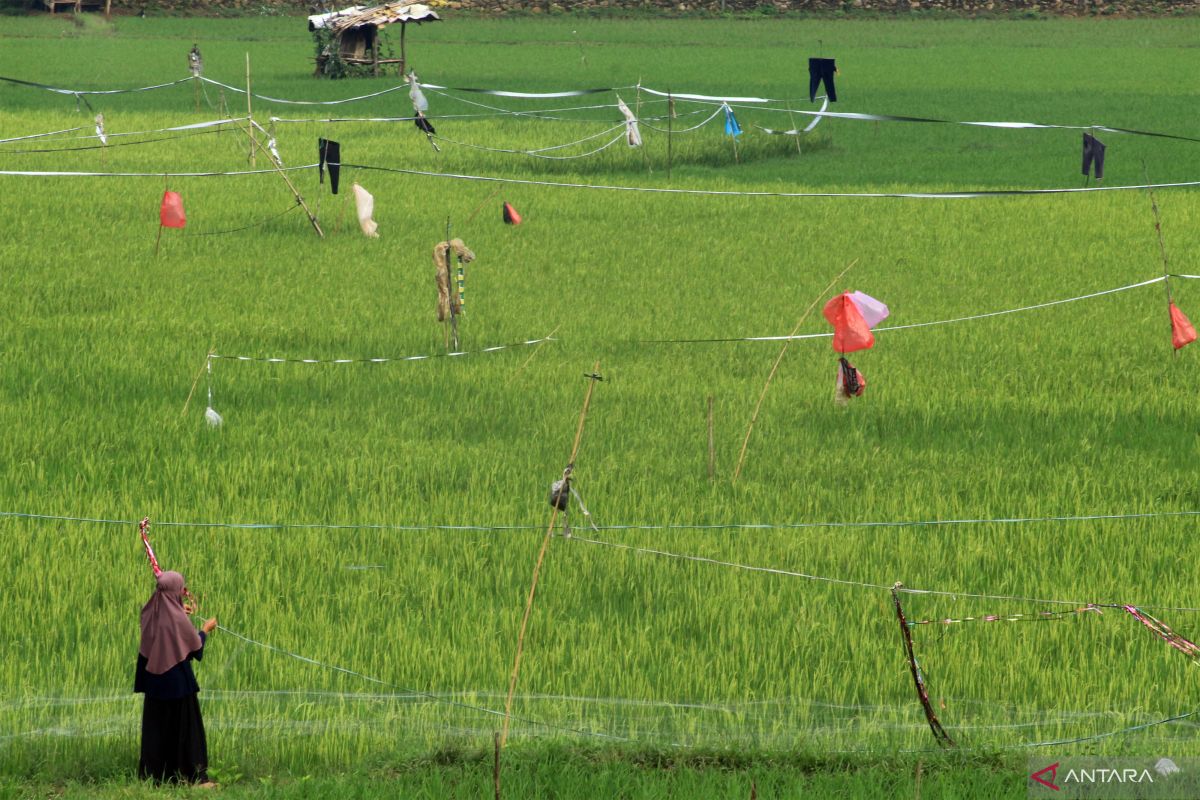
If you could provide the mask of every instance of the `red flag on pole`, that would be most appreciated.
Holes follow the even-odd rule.
[[[858,307],[846,292],[833,298],[825,306],[822,313],[834,328],[833,349],[840,353],[847,353],[872,347],[874,343],[874,336]]]
[[[1172,329],[1172,342],[1175,349],[1179,349],[1197,339],[1197,333],[1194,327],[1187,317],[1172,301],[1169,306]]]
[[[160,223],[162,227],[185,228],[186,218],[181,197],[177,192],[164,191],[160,212]]]

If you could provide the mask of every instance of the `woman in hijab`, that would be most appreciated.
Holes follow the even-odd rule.
[[[206,738],[197,697],[199,689],[190,662],[202,660],[205,638],[218,626],[215,618],[206,621],[198,633],[191,623],[183,600],[186,589],[184,577],[179,572],[167,571],[158,576],[156,590],[141,612],[141,638],[136,670],[134,691],[145,694],[139,771],[140,777],[163,781],[183,781],[208,785]]]

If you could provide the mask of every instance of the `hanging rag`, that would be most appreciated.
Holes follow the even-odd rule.
[[[1168,303],[1172,327],[1172,342],[1176,351],[1197,339],[1197,333],[1194,327],[1187,317],[1173,302]]]
[[[428,101],[422,91],[414,73],[410,73],[408,77],[410,88],[409,95],[415,111],[421,113],[428,111],[429,107]]]
[[[203,72],[203,60],[199,49],[198,44],[194,44],[188,55],[188,66],[192,77],[196,78],[201,76]]]
[[[825,87],[826,95],[830,102],[836,102],[837,98],[834,80],[836,69],[835,59],[819,58],[809,58],[810,86],[810,101],[815,101],[816,93],[819,85],[823,82]]]
[[[355,197],[357,216],[363,233],[370,238],[378,238],[379,234],[377,233],[378,225],[373,219],[374,197],[356,182],[351,186]]]
[[[551,506],[559,511],[565,511],[568,509],[570,496],[570,487],[569,480],[565,478],[552,483],[550,491],[549,502]]]
[[[618,108],[625,118],[626,132],[627,142],[630,147],[638,147],[642,146],[642,139],[640,135],[637,118],[624,102],[617,96],[617,102]]]
[[[1082,164],[1082,174],[1087,177],[1094,163],[1094,176],[1098,181],[1103,178],[1104,159],[1106,146],[1089,133],[1084,132],[1083,137]]]
[[[461,309],[456,293],[451,293],[450,280],[450,250],[464,263],[471,263],[475,258],[475,254],[458,238],[448,241],[439,242],[435,247],[433,253],[433,259],[436,270],[436,280],[438,296],[437,315],[438,322],[444,322],[452,313],[456,315],[460,313]]]
[[[743,133],[735,117],[732,109],[727,103],[723,103],[722,106],[725,116],[725,134],[735,138]]]
[[[851,397],[859,397],[863,395],[866,385],[866,381],[862,373],[858,370],[843,357],[839,358],[839,364],[835,390],[835,401],[841,405],[845,405]]]
[[[319,182],[324,184],[324,168],[328,166],[331,190],[334,195],[338,194],[338,189],[340,173],[340,143],[336,141],[318,138],[319,158]]]
[[[436,130],[420,110],[415,112],[414,123],[416,128],[428,135],[432,135],[436,134]]]

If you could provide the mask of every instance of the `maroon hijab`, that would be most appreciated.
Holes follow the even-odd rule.
[[[152,674],[163,674],[186,659],[191,652],[201,649],[202,643],[198,633],[185,614],[181,597],[185,587],[184,577],[179,572],[167,571],[158,576],[156,591],[141,611],[141,640],[139,653],[147,659],[146,671]]]

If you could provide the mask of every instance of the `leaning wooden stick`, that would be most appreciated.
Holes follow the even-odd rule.
[[[707,433],[708,455],[708,475],[710,482],[715,480],[715,454],[714,441],[713,396],[709,395],[707,402]]]
[[[510,377],[506,384],[511,384],[524,370],[538,353],[544,344],[548,341],[552,340],[554,336],[561,327],[560,323],[538,344],[534,347],[533,351],[521,365]]]
[[[956,747],[955,743],[942,726],[932,708],[924,681],[916,661],[910,630],[901,605],[898,594],[903,584],[898,582],[893,585],[892,592],[894,606],[901,629],[907,657],[917,694],[932,732],[939,745],[943,747]]]
[[[247,116],[251,123],[249,135],[251,145],[249,155],[250,164],[252,169],[256,167],[256,150],[257,142],[253,130],[252,99],[251,83],[250,60],[250,56],[248,52],[246,54],[246,84]]]
[[[785,341],[764,385],[753,414],[743,443],[731,483],[736,483],[741,471],[752,432],[771,382],[792,341],[790,337]],[[816,298],[803,314],[789,336],[795,336],[809,316],[825,296],[858,261],[857,258],[841,271]]]
[[[303,199],[298,190],[287,175],[274,160],[266,146],[255,138],[253,134],[253,128],[255,124],[252,119],[247,127],[243,128],[235,122],[233,124],[249,137],[253,149],[261,150],[266,155],[268,162],[287,186],[308,217],[311,225],[320,237],[324,239],[324,234],[317,219]]]
[[[215,344],[210,349],[200,369],[196,375],[184,405],[181,416],[186,416],[192,397],[200,379],[203,375],[212,357],[215,353]]]
[[[519,630],[515,658],[505,705],[505,711],[500,742],[501,748],[506,744],[511,716],[511,709],[518,678],[526,630],[531,613],[541,569],[552,536],[558,520],[559,508],[557,503],[553,504],[549,523],[535,564],[528,596]],[[588,387],[580,415],[567,469],[569,478],[569,472],[573,467],[581,442],[585,422],[593,391],[597,381],[601,379],[599,375],[600,362],[597,360],[590,375]]]
[[[1173,299],[1170,287],[1170,279],[1168,258],[1162,233],[1160,215],[1153,189],[1149,189],[1148,193],[1151,200],[1156,232],[1163,264],[1163,278],[1169,312],[1173,303]],[[1144,160],[1142,163],[1146,184],[1150,184],[1148,173]],[[1178,353],[1177,347],[1174,353]]]

